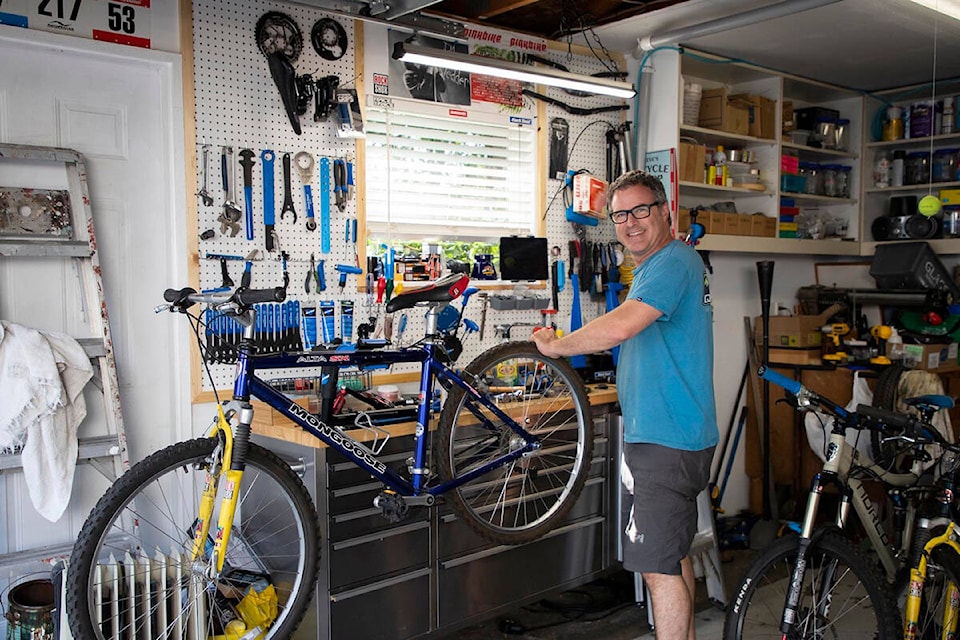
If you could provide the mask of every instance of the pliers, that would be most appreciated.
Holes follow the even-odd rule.
[[[323,267],[324,261],[322,260],[317,263],[315,259],[315,254],[311,252],[310,259],[310,264],[305,281],[305,292],[310,294],[310,287],[311,279],[315,280],[316,284],[316,292],[322,292],[326,290],[325,281],[325,277],[323,271]]]

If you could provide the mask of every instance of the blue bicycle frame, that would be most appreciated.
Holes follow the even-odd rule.
[[[348,350],[314,351],[291,354],[258,356],[249,354],[249,345],[240,347],[234,386],[234,399],[247,406],[251,396],[261,400],[324,443],[338,451],[402,496],[437,495],[447,492],[539,448],[540,440],[527,431],[486,396],[478,391],[460,375],[435,357],[437,348],[429,339],[424,345],[396,350]],[[412,483],[379,461],[375,453],[337,426],[329,424],[338,371],[350,367],[362,369],[392,364],[421,362],[421,373]],[[426,462],[430,405],[436,379],[447,382],[465,389],[465,406],[480,422],[482,426],[492,431],[498,428],[494,418],[506,425],[524,440],[524,445],[465,474],[434,486],[426,487],[427,474],[422,471]],[[319,416],[312,414],[256,375],[258,370],[299,368],[320,367],[325,380],[322,387],[321,411]]]

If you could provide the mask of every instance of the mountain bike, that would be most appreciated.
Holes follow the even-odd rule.
[[[200,344],[200,317],[187,311],[198,303],[236,319],[244,329],[238,347],[232,401],[220,404],[206,437],[174,444],[136,464],[105,493],[84,523],[70,559],[66,602],[73,634],[79,638],[181,638],[183,628],[208,639],[232,629],[233,637],[286,638],[298,627],[315,588],[320,544],[317,513],[305,486],[287,463],[267,449],[249,441],[256,397],[384,484],[373,504],[391,521],[400,521],[413,509],[431,507],[444,497],[462,521],[490,542],[513,545],[537,540],[561,522],[578,498],[588,474],[593,444],[591,411],[585,387],[569,363],[542,356],[532,342],[508,342],[484,352],[463,369],[455,367],[437,321],[443,310],[465,291],[470,279],[458,273],[391,298],[384,310],[389,313],[418,306],[425,308],[425,336],[412,346],[392,349],[386,340],[369,339],[297,353],[259,353],[254,340],[258,304],[284,301],[284,287],[197,293],[192,289],[166,290],[161,309],[187,314]],[[346,413],[338,402],[338,375],[397,363],[418,363],[421,370],[417,401],[405,416],[402,408],[386,407]],[[319,414],[312,413],[261,376],[318,367],[321,380]],[[399,469],[392,468],[378,457],[390,424],[405,419],[415,422],[414,454]],[[377,432],[381,446],[366,446],[350,434],[353,427]],[[440,411],[432,409],[435,385],[445,394]],[[162,598],[164,588],[180,597]]]
[[[779,538],[760,554],[748,570],[728,610],[723,637],[732,640],[761,638],[810,639],[828,638],[887,640],[901,637],[898,594],[919,551],[914,535],[925,527],[922,508],[938,490],[938,483],[948,477],[938,465],[926,468],[928,440],[922,440],[907,432],[894,433],[891,428],[904,424],[902,415],[861,404],[853,412],[762,365],[757,375],[786,389],[798,410],[821,409],[835,418],[826,445],[824,466],[813,478],[799,535]],[[860,460],[860,453],[846,440],[846,431],[871,429],[889,432],[887,440],[905,442],[913,451],[909,473],[894,473],[875,463]],[[862,481],[869,478],[879,480],[887,490],[894,507],[895,539],[892,544]],[[832,484],[838,489],[840,500],[833,524],[817,527],[817,516],[824,491]],[[944,396],[923,396],[911,400],[926,426],[936,410],[952,406],[952,400]],[[868,557],[844,530],[850,522],[851,505],[863,525],[871,553]]]

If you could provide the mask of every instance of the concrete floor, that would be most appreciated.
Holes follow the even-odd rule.
[[[647,608],[634,602],[633,574],[618,570],[610,576],[567,592],[560,593],[489,621],[448,635],[443,640],[626,640],[653,639],[655,635],[648,624]],[[695,610],[698,640],[719,640],[722,634],[723,612],[707,598],[704,580],[698,580]],[[748,550],[731,551],[721,553],[725,589],[728,597],[736,588],[757,552]]]

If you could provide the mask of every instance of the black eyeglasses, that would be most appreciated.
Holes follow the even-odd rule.
[[[621,210],[610,212],[609,217],[614,224],[622,224],[626,222],[629,215],[635,219],[640,220],[647,218],[651,213],[652,208],[660,206],[663,202],[657,201],[647,204],[640,204],[628,210]]]

